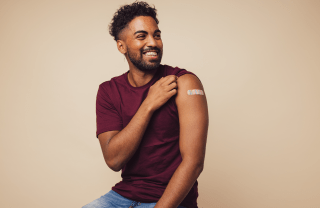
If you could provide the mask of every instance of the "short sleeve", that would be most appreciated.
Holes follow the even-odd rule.
[[[191,72],[184,69],[179,69],[178,67],[179,71],[178,69],[175,74],[178,78],[179,77],[186,74],[191,74],[197,76],[195,74]]]
[[[174,68],[170,66],[166,65],[165,66],[165,71],[163,76],[172,75],[177,75],[175,76],[179,77],[186,74],[191,74],[195,76],[196,76],[195,74],[191,72],[184,69],[183,69],[176,67]]]
[[[104,132],[115,130],[122,130],[123,127],[122,122],[121,115],[120,117],[119,113],[114,106],[111,99],[107,92],[107,89],[101,84],[99,87],[97,95],[96,106],[96,122],[97,126],[96,137],[100,134]]]

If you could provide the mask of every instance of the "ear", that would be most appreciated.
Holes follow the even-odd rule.
[[[124,41],[122,40],[117,40],[117,47],[119,51],[123,54],[126,54],[127,52],[127,47]]]

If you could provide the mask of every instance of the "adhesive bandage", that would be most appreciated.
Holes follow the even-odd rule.
[[[198,89],[194,89],[192,90],[188,90],[187,93],[189,95],[204,95],[204,94],[203,90]]]

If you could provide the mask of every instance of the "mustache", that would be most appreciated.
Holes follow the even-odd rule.
[[[156,51],[158,54],[161,50],[157,47],[147,47],[149,48],[142,49],[141,52],[143,53],[152,51]]]

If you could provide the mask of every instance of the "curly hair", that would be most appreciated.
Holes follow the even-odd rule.
[[[150,7],[148,3],[141,1],[137,1],[129,5],[125,5],[119,8],[115,13],[111,22],[109,26],[109,32],[111,36],[113,36],[115,41],[119,40],[119,35],[122,30],[136,17],[139,16],[149,16],[153,18],[156,22],[158,24],[159,22],[156,16],[158,16],[157,15],[155,7]]]

